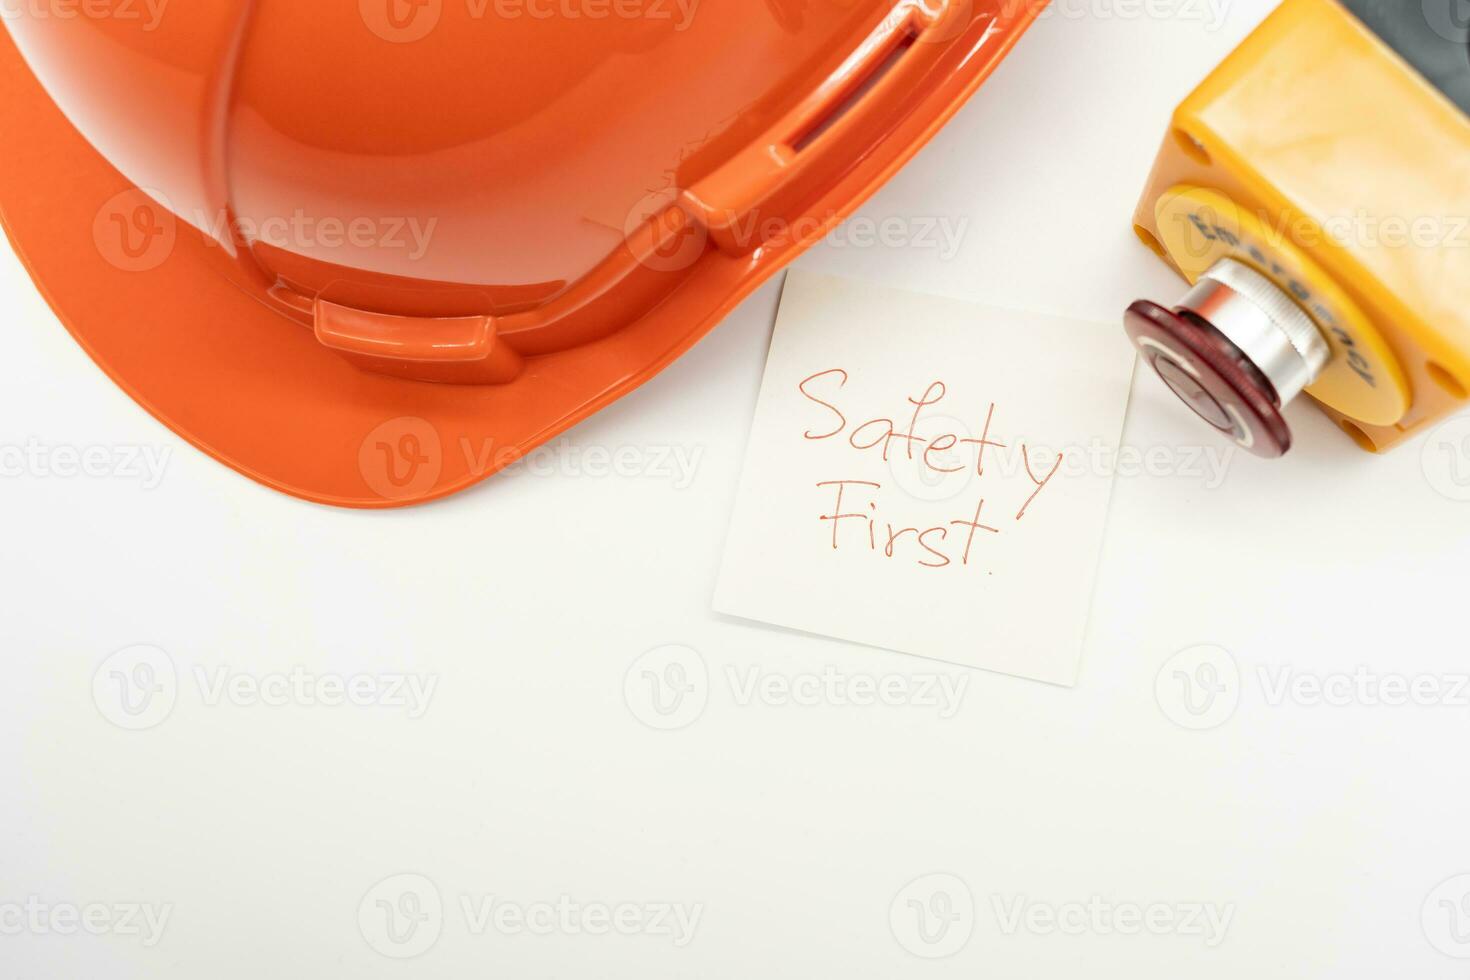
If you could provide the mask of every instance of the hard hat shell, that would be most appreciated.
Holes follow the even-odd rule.
[[[5,19],[11,38],[0,38],[0,216],[22,260],[66,327],[112,379],[165,424],[231,467],[283,492],[336,506],[385,507],[439,498],[480,480],[641,384],[692,345],[742,298],[858,206],[959,108],[1038,13],[1036,0],[370,0],[340,4],[231,0],[203,4],[30,0]]]

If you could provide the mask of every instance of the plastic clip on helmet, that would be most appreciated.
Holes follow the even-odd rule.
[[[433,499],[469,486],[633,389],[687,349],[748,293],[858,206],[962,105],[1038,13],[1037,0],[501,0],[360,0],[359,4],[232,0],[154,5],[110,0],[59,10],[39,0],[6,11],[10,38],[0,37],[0,212],[17,251],[64,324],[113,380],[167,425],[226,464],[276,489],[318,502],[377,508]]]

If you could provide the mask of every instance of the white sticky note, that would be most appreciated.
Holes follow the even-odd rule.
[[[1134,361],[1133,351],[1118,325],[1006,310],[794,271],[785,286],[714,602],[719,612],[911,654],[1066,685],[1076,682]]]

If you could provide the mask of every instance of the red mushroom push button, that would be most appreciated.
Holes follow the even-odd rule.
[[[1319,375],[1329,359],[1330,347],[1312,320],[1280,287],[1248,266],[1233,259],[1223,259],[1204,273],[1183,300],[1171,309],[1145,299],[1132,304],[1125,315],[1125,328],[1140,352],[1167,386],[1201,418],[1254,454],[1265,457],[1279,457],[1291,447],[1291,436],[1281,410]]]

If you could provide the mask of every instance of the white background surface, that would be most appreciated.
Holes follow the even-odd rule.
[[[0,444],[172,450],[165,478],[151,491],[126,478],[0,479],[6,534],[0,596],[0,924],[15,933],[14,903],[172,907],[163,936],[0,934],[0,977],[1467,977],[1445,934],[1459,887],[1439,883],[1470,871],[1469,707],[1340,705],[1270,697],[1277,675],[1376,673],[1450,683],[1465,670],[1470,503],[1454,501],[1454,466],[1470,460],[1419,441],[1381,459],[1361,453],[1307,405],[1290,412],[1300,446],[1284,461],[1233,460],[1214,488],[1203,475],[1132,476],[1118,480],[1080,687],[975,673],[951,718],[923,706],[743,703],[729,675],[914,678],[937,669],[912,658],[725,619],[708,610],[777,295],[769,284],[671,371],[577,429],[552,469],[573,470],[586,447],[670,447],[699,455],[687,487],[661,477],[510,474],[439,505],[382,515],[325,510],[266,491],[187,448],[111,385],[58,326],[7,251],[2,259],[7,355],[0,360]],[[996,303],[1110,320],[1137,295],[1169,299],[1179,290],[1130,231],[1130,214],[1172,107],[1265,13],[1265,5],[1237,3],[1212,31],[1205,7],[1145,18],[1073,2],[1028,36],[979,97],[863,214],[959,216],[970,221],[961,250],[819,247],[802,267]],[[487,897],[518,904],[684,903],[702,910],[693,941],[677,949],[671,936],[474,933],[459,904]],[[206,703],[194,671],[439,679],[421,719],[398,708]],[[93,698],[92,675],[114,651],[152,643],[178,672],[169,717],[144,732],[110,722]],[[1130,934],[1104,926],[1006,929],[1018,899],[1064,914],[1073,903],[1229,909],[1225,936]],[[397,874],[424,875],[445,904],[436,943],[415,961],[390,960],[377,951],[375,884]],[[1200,429],[1153,378],[1139,377],[1124,440],[1135,446],[1202,446]],[[679,729],[658,731],[634,664],[648,650],[682,643],[689,654],[660,654],[692,668]],[[1212,643],[1227,687],[1210,713],[1189,715],[1169,661],[1179,651]],[[956,915],[937,946],[918,937],[909,903],[948,888]]]

